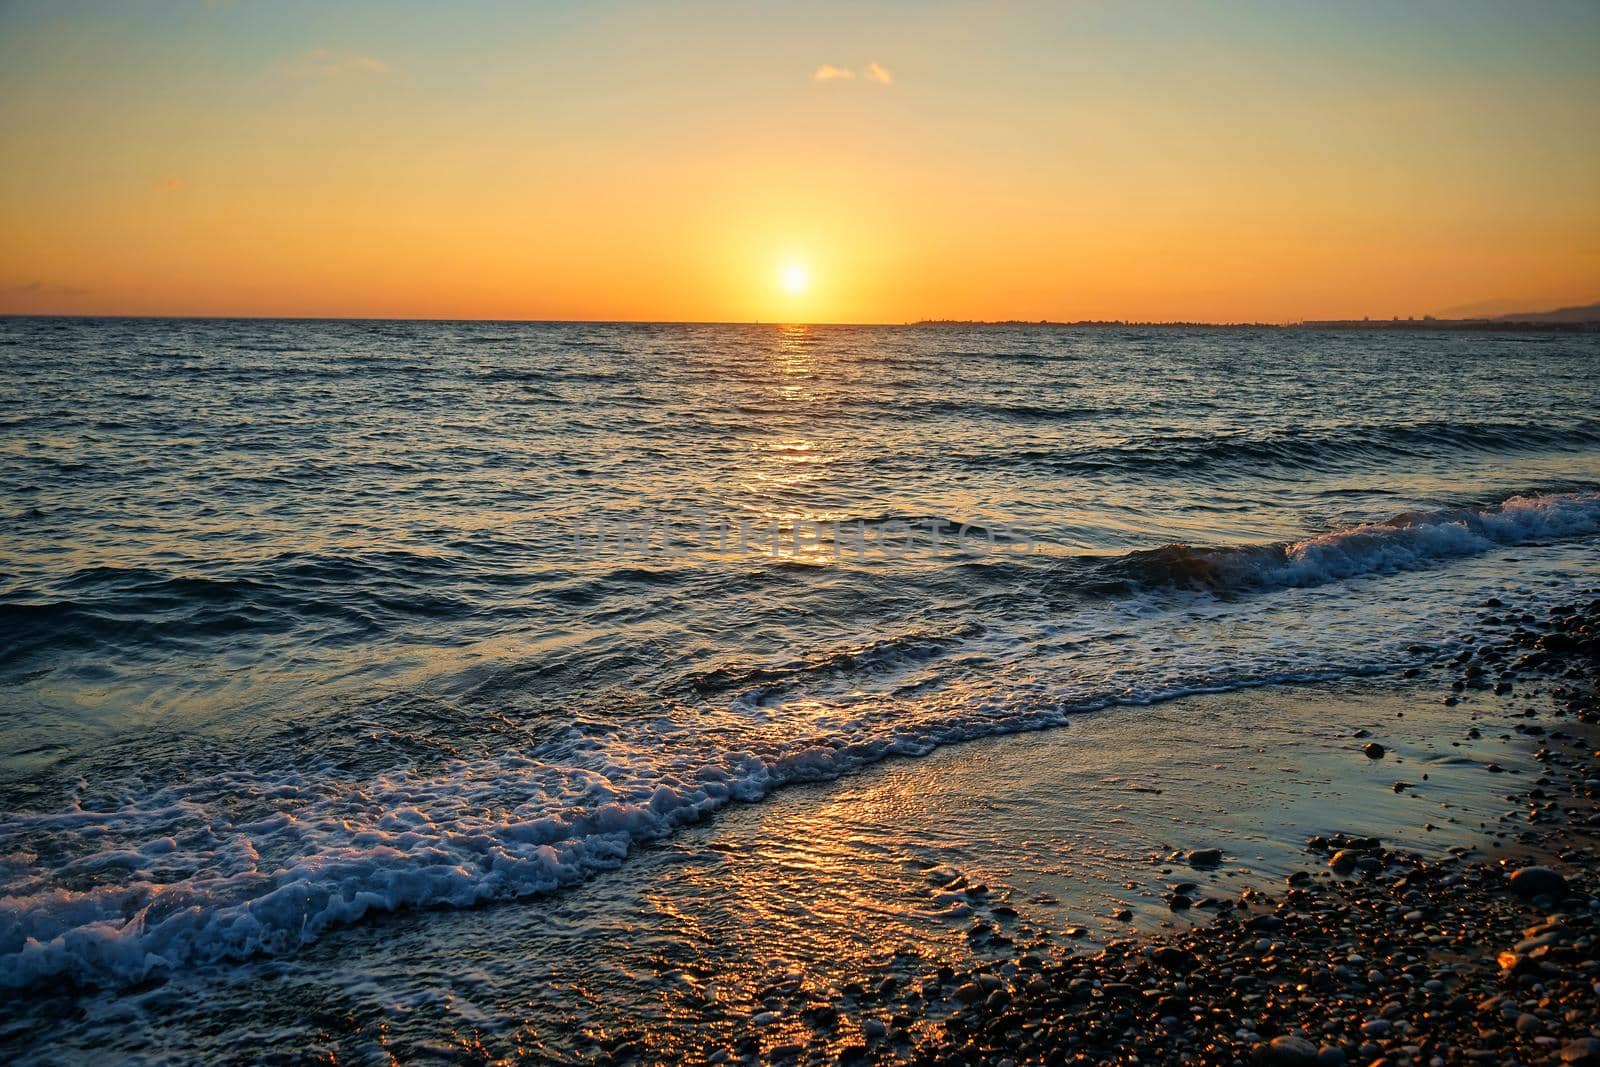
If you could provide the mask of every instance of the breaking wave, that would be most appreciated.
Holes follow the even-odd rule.
[[[1306,540],[1255,546],[1205,548],[1174,544],[1121,557],[1107,566],[1107,574],[1141,588],[1192,587],[1231,592],[1307,587],[1359,577],[1421,568],[1449,558],[1479,555],[1495,548],[1591,534],[1600,529],[1600,493],[1579,492],[1514,496],[1498,504],[1403,514],[1381,521],[1337,529]]]
[[[1329,679],[1384,669],[1373,662],[1300,671],[1219,669],[1043,699],[970,700],[910,719],[834,709],[801,731],[790,727],[739,737],[657,721],[641,731],[578,738],[496,758],[454,760],[427,770],[403,769],[356,782],[313,772],[236,771],[207,775],[104,805],[72,804],[60,811],[12,814],[0,828],[0,988],[41,989],[59,985],[119,987],[196,965],[288,951],[371,914],[418,908],[459,908],[552,892],[621,865],[634,847],[692,824],[733,803],[758,801],[785,785],[834,779],[895,756],[922,756],[945,744],[1062,725],[1074,713],[1269,684]]]

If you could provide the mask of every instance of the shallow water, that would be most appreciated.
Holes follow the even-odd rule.
[[[1501,742],[1523,703],[1469,693],[1459,708],[1439,701],[1440,674],[1421,684],[1374,680],[1199,696],[1077,720],[1062,729],[974,741],[920,759],[887,761],[849,778],[793,788],[638,850],[627,864],[570,891],[492,907],[391,914],[261,962],[201,965],[136,988],[31,997],[0,1032],[26,1064],[109,1055],[128,1062],[257,1061],[272,1052],[358,1063],[535,1059],[541,1062],[594,1062],[606,1038],[637,1040],[640,1062],[701,1061],[754,1032],[765,1051],[816,1040],[808,1007],[840,1005],[834,1047],[859,1041],[863,1024],[889,1022],[896,999],[938,967],[1009,958],[1008,943],[970,933],[977,924],[1031,947],[1043,931],[1084,952],[1131,930],[1206,921],[1210,911],[1169,912],[1161,894],[1177,880],[1199,883],[1201,896],[1280,885],[1284,874],[1321,864],[1301,847],[1308,833],[1374,834],[1398,848],[1499,847],[1485,832],[1508,807],[1503,783],[1540,773],[1530,745]],[[1214,870],[1169,861],[1174,850],[1220,846],[1228,859]],[[1382,737],[1390,753],[1379,762],[1361,754],[1360,729]],[[896,983],[886,1003],[850,991]],[[1483,772],[1488,759],[1512,771],[1510,780]],[[1389,788],[1396,777],[1415,782],[1403,795]]]
[[[1060,725],[1078,714],[1201,692],[1392,673],[1461,637],[1490,594],[1550,605],[1595,582],[1600,508],[1600,342],[1592,336],[1101,330],[0,319],[4,520],[0,533],[0,687],[6,711],[0,779],[0,985],[33,992],[65,979],[111,990],[229,960],[293,960],[355,924],[446,923],[433,910],[574,890],[726,806],[963,740]]]

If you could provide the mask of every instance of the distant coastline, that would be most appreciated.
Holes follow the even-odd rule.
[[[1258,330],[1375,331],[1581,333],[1600,332],[1600,320],[1579,322],[1551,322],[1487,319],[1427,319],[1340,320],[1309,320],[1293,323],[1234,323],[1091,320],[1070,321],[1030,320],[987,321],[977,320],[921,320],[907,325],[924,327],[976,328],[1039,328],[1190,330]]]
[[[1307,320],[1293,323],[1225,323],[1176,321],[1082,320],[1075,321],[1029,320],[986,321],[980,320],[920,320],[907,325],[923,327],[973,328],[978,327],[1003,328],[1143,329],[1164,330],[1221,330],[1418,331],[1568,333],[1600,332],[1600,320],[1579,322],[1552,322],[1488,319],[1426,319]]]
[[[1421,319],[1357,320],[1310,320],[1288,327],[1318,330],[1366,330],[1494,332],[1554,332],[1573,333],[1600,332],[1600,319],[1592,320],[1568,321],[1528,319],[1438,319],[1426,317]]]
[[[1231,323],[1176,321],[1100,320],[970,320],[936,319],[920,320],[909,325],[961,327],[1065,327],[1095,329],[1160,329],[1391,330],[1529,332],[1600,332],[1600,302],[1558,309],[1545,312],[1521,312],[1504,315],[1463,318],[1414,317],[1308,320],[1291,323],[1243,322]]]

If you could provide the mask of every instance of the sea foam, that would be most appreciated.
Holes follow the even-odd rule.
[[[1500,547],[1590,534],[1600,530],[1600,493],[1576,492],[1513,496],[1497,504],[1410,513],[1375,522],[1346,526],[1304,540],[1267,545],[1203,548],[1176,544],[1131,554],[1114,564],[1126,576],[1145,586],[1187,585],[1224,591],[1242,591],[1308,587],[1370,575],[1417,569],[1451,558],[1478,555]]]

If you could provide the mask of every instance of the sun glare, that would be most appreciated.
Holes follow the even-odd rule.
[[[809,286],[809,275],[807,270],[802,264],[788,264],[781,270],[780,279],[783,289],[790,294],[797,295],[806,291]]]

